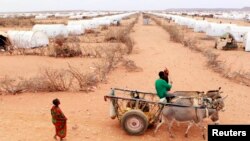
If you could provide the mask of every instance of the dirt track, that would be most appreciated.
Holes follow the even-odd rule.
[[[126,72],[123,68],[118,68],[110,74],[107,83],[99,85],[96,91],[92,93],[53,93],[25,94],[14,96],[0,96],[0,141],[53,141],[54,128],[51,122],[50,109],[52,105],[51,103],[52,99],[58,97],[61,101],[61,107],[68,119],[68,132],[67,141],[81,141],[85,140],[98,141],[124,141],[128,140],[133,141],[139,140],[148,141],[156,141],[167,140],[169,137],[165,126],[161,127],[157,135],[153,137],[153,129],[149,130],[142,136],[129,136],[121,129],[117,120],[110,119],[108,113],[109,103],[103,101],[103,96],[108,93],[111,87],[116,87],[141,90],[154,92],[154,82],[158,77],[158,72],[168,66],[170,73],[173,83],[173,91],[178,90],[200,90],[204,91],[221,87],[224,92],[223,95],[228,95],[226,103],[226,111],[220,115],[221,119],[221,123],[243,124],[250,123],[250,110],[248,103],[250,88],[230,81],[221,77],[217,74],[206,68],[205,63],[205,59],[201,54],[193,52],[179,44],[170,42],[168,33],[158,26],[154,24],[147,26],[142,25],[142,18],[140,18],[138,23],[134,26],[134,31],[131,35],[136,42],[134,53],[128,57],[134,61],[139,67],[143,68],[143,72]],[[179,127],[175,125],[173,129],[176,135],[175,140],[181,141],[186,140],[198,141],[203,140],[197,127],[193,127],[190,131],[190,135],[188,139],[184,138],[185,123]]]

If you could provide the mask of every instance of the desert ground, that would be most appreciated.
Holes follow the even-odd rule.
[[[199,128],[195,126],[190,130],[188,138],[183,137],[187,124],[174,125],[173,130],[175,134],[175,138],[170,138],[165,125],[161,127],[156,135],[153,135],[153,129],[148,129],[143,136],[130,136],[123,131],[117,119],[113,120],[109,117],[109,103],[104,101],[104,96],[108,94],[112,87],[123,88],[151,92],[155,92],[154,83],[158,76],[158,72],[162,70],[166,67],[170,70],[170,76],[173,83],[173,87],[171,91],[184,90],[206,91],[216,89],[222,86],[223,96],[229,95],[225,102],[225,112],[220,112],[220,122],[223,124],[250,124],[250,116],[249,97],[250,87],[223,77],[206,66],[207,59],[201,53],[193,51],[179,43],[171,42],[169,33],[152,21],[150,21],[150,25],[143,25],[143,19],[141,14],[139,19],[133,28],[130,34],[135,43],[132,53],[125,57],[135,62],[138,67],[142,68],[142,71],[134,72],[127,71],[124,67],[118,66],[108,74],[107,79],[104,83],[99,83],[93,92],[61,92],[25,93],[14,95],[5,94],[0,96],[0,141],[53,141],[54,127],[51,122],[50,108],[52,107],[52,100],[58,97],[61,101],[61,108],[68,119],[68,126],[67,141],[134,141],[140,140],[145,141],[155,141],[170,140],[181,141],[186,140],[199,141],[203,140]],[[98,61],[98,58],[77,57],[68,59],[64,58],[54,58],[42,56],[10,55],[0,55],[0,63],[1,73],[0,77],[7,75],[14,77],[24,76],[29,77],[36,75],[41,68],[48,67],[59,69],[65,68],[69,63],[83,70],[88,69],[94,61]],[[198,43],[204,47],[212,49],[219,55],[220,60],[224,61],[227,67],[233,64],[238,64],[233,66],[236,71],[243,69],[249,72],[250,68],[249,62],[244,61],[250,59],[249,53],[242,51],[220,51],[213,49],[213,43],[212,41],[202,40]],[[193,33],[187,30],[186,35],[198,37],[205,36],[203,33]],[[206,123],[211,123],[210,119],[206,119]]]

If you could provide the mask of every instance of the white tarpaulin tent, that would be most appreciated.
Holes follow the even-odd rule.
[[[68,21],[68,25],[79,25],[79,24],[83,26],[85,29],[89,29],[96,28],[97,27],[97,23],[93,20],[77,20],[75,21],[71,20],[73,21]]]
[[[68,18],[70,19],[83,19],[84,15],[73,15]]]
[[[189,28],[195,28],[196,25],[198,21],[193,19],[189,19],[187,22],[188,29]]]
[[[250,32],[248,32],[245,37],[244,40],[245,51],[246,51],[250,52]]]
[[[90,19],[86,20],[72,20],[68,21],[68,25],[77,25],[82,24],[85,29],[89,29],[96,28],[101,25],[110,25],[111,23],[115,23],[121,20],[121,19],[131,15],[131,14],[135,14],[135,12],[133,13],[128,13],[116,15],[111,16],[107,16],[103,17]]]
[[[225,35],[225,34],[230,32],[231,26],[236,26],[234,25],[228,24],[224,24],[210,23],[208,27],[207,26],[206,35],[213,36],[221,36]]]
[[[229,33],[233,35],[233,36],[237,42],[243,42],[245,34],[246,35],[249,31],[250,33],[250,27],[242,26],[234,26],[233,28],[232,26]]]
[[[8,45],[9,40],[8,37],[7,33],[3,32],[0,31],[0,50],[1,52],[3,48],[5,50],[7,45]]]
[[[205,21],[197,21],[197,23],[196,23],[194,28],[194,32],[206,32],[207,29],[209,25],[209,22]]]
[[[47,19],[49,17],[46,15],[39,15],[35,16],[35,19],[39,20],[43,19]]]
[[[32,30],[35,31],[40,31],[44,33],[50,38],[54,38],[58,36],[61,36],[65,38],[68,37],[68,31],[65,25],[61,24],[36,24],[38,25],[34,25]]]
[[[17,48],[32,48],[46,46],[49,44],[49,40],[47,36],[42,32],[36,31],[8,31],[7,34],[10,41],[13,46]]]
[[[79,24],[73,24],[71,25],[67,25],[67,28],[69,35],[81,35],[85,33],[85,29],[83,25]]]

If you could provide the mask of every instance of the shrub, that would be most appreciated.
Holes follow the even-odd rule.
[[[106,25],[102,26],[101,27],[102,32],[104,30],[108,30],[110,28]]]
[[[65,41],[67,40],[62,37],[57,37],[54,42],[54,46],[53,44],[50,54],[50,56],[57,57],[69,57],[82,56],[82,52],[80,48],[80,45],[77,43],[69,43]]]
[[[58,57],[69,57],[82,56],[82,52],[79,46],[79,44],[65,44],[62,46],[54,46],[54,48],[53,53],[49,56]]]
[[[105,37],[105,41],[115,42],[119,42],[124,43],[127,47],[127,54],[133,53],[132,52],[134,44],[134,43],[130,37],[128,33],[129,33],[128,29],[124,28],[124,29],[111,30],[107,33]]]
[[[135,63],[134,61],[128,59],[124,59],[122,62],[122,64],[126,69],[128,72],[137,72],[142,71],[142,68],[138,67]]]
[[[184,39],[184,36],[180,29],[176,26],[170,25],[163,25],[163,27],[168,33],[169,31],[170,37],[170,39],[175,42],[179,43],[183,43]]]
[[[34,77],[28,78],[23,78],[13,79],[9,77],[6,76],[5,78],[1,80],[0,88],[0,92],[12,94],[16,94],[24,92],[49,92],[64,91],[68,91],[70,88],[72,84],[73,80],[73,78],[67,70],[58,70],[48,69],[44,69],[39,75]]]
[[[96,32],[92,29],[85,29],[85,34],[94,34]]]
[[[29,27],[34,25],[35,24],[34,19],[28,18],[0,18],[0,26],[7,27],[11,27],[16,26],[21,27],[25,27],[29,26]]]
[[[84,91],[89,92],[87,91],[92,91],[93,86],[96,86],[99,81],[97,77],[98,75],[94,73],[88,73],[84,74],[78,69],[69,65],[69,71],[71,74],[77,81],[80,88],[80,91]]]

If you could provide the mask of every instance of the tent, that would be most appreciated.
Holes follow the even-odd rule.
[[[66,26],[62,24],[36,24],[35,26],[34,24],[32,31],[40,31],[44,33],[50,38],[54,38],[60,36],[65,37],[63,38],[67,38],[68,36],[68,31]]]
[[[232,26],[236,26],[235,25],[229,24],[224,24],[210,23],[207,28],[206,33],[206,35],[212,36],[216,37],[214,36],[222,36],[227,33],[229,33]]]
[[[71,25],[67,25],[67,28],[69,35],[80,35],[84,34],[85,30],[84,26],[80,24],[73,24]]]
[[[206,32],[207,27],[208,29],[209,23],[210,22],[204,21],[197,21],[197,23],[196,23],[194,28],[194,32]]]
[[[69,19],[83,19],[84,15],[71,15],[73,16],[69,16]]]
[[[232,34],[237,42],[243,42],[244,40],[244,36],[248,33],[246,32],[250,32],[250,27],[244,26],[234,26],[233,28],[232,26],[229,33]]]
[[[246,51],[250,52],[250,32],[248,32],[245,37],[244,40],[245,51]]]
[[[47,36],[43,33],[38,31],[9,31],[7,32],[8,36],[8,37],[12,45],[17,48],[32,48],[46,46],[49,44],[49,40]]]
[[[0,32],[0,50],[3,50],[1,49],[6,50],[7,44],[8,46],[9,40],[7,34],[4,32]]]
[[[113,24],[120,23],[118,22],[124,18],[136,13],[137,12],[132,12],[130,13],[121,14],[117,15],[107,16],[99,18],[95,18],[86,20],[72,20],[68,21],[68,25],[77,25],[82,24],[85,29],[89,29],[96,28],[101,25],[110,25],[112,22]]]
[[[56,13],[55,16],[57,18],[66,18],[70,16],[69,13]]]
[[[197,25],[198,20],[190,19],[187,21],[187,24],[188,28],[195,28],[196,23]]]
[[[68,25],[73,25],[77,24],[77,25],[81,24],[85,29],[90,29],[98,27],[97,26],[96,22],[93,20],[71,20],[73,21],[68,21]]]
[[[34,19],[38,20],[47,19],[49,17],[46,15],[38,15],[34,17],[36,18]]]

